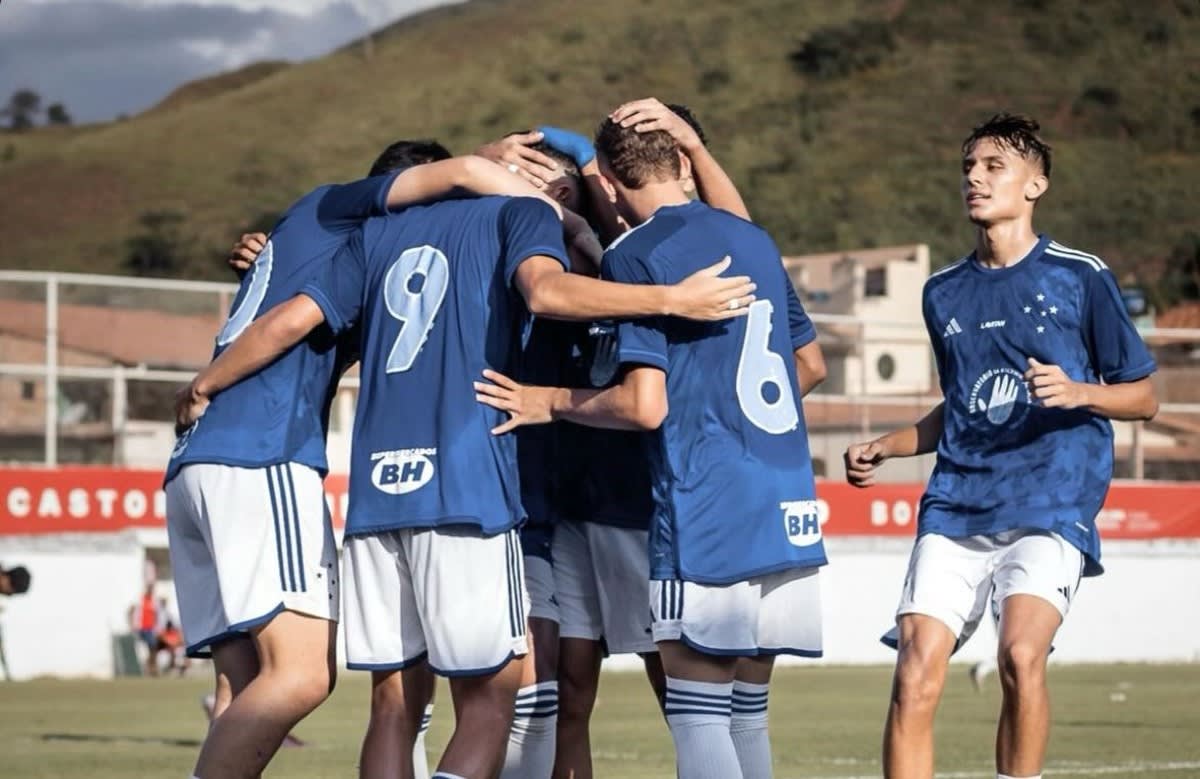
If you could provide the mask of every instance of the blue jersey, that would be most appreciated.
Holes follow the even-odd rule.
[[[777,247],[765,232],[753,224],[699,202],[660,208],[654,216],[608,249],[603,260],[604,277],[618,282],[672,284],[728,254],[733,260],[728,273],[749,275],[757,285],[757,297],[747,317],[719,323],[699,323],[662,317],[631,321],[620,324],[619,352],[622,363],[653,366],[665,370],[669,411],[662,427],[651,436],[650,459],[656,510],[650,530],[651,578],[677,578],[707,584],[725,584],[776,571],[825,563],[810,457],[793,356],[794,350],[812,341],[816,335],[787,278]]]
[[[312,467],[323,475],[327,471],[326,442],[329,409],[338,376],[349,360],[329,328],[320,328],[272,364],[215,396],[202,417],[178,440],[165,474],[168,481],[187,463],[213,463],[244,467],[262,467],[292,461]],[[225,349],[262,313],[297,294],[307,281],[345,245],[352,232],[368,217],[387,213],[386,197],[396,173],[347,184],[320,187],[293,204],[276,224],[265,247],[244,279],[233,301],[230,316],[217,337],[213,359]]]
[[[1110,421],[1086,410],[1044,409],[1032,395],[1023,377],[1031,359],[1060,366],[1072,381],[1108,384],[1133,381],[1150,375],[1157,367],[1126,313],[1115,278],[1100,259],[1041,238],[1028,257],[1004,269],[984,269],[972,255],[930,277],[923,292],[923,313],[937,362],[944,399],[944,433],[939,443],[936,465],[921,503],[918,532],[958,537],[1029,528],[1055,532],[1080,549],[1086,558],[1085,576],[1100,573],[1100,543],[1094,520],[1105,499],[1113,472],[1113,439]]]
[[[303,291],[318,304],[333,332],[342,333],[361,321],[361,384],[353,433],[346,535],[359,535],[399,528],[472,525],[488,536],[510,529],[523,519],[515,436],[493,436],[489,430],[505,421],[508,415],[475,401],[474,383],[488,367],[510,375],[519,365],[520,339],[528,313],[513,280],[519,264],[534,256],[548,256],[568,266],[559,221],[551,207],[535,199],[493,197],[440,203],[369,221]]]

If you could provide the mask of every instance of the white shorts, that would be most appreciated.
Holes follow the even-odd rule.
[[[545,619],[556,623],[560,621],[558,602],[556,596],[554,573],[551,563],[537,555],[525,555],[523,559],[525,583],[529,598],[528,617]]]
[[[474,676],[491,674],[527,651],[526,630],[527,597],[523,581],[522,556],[516,530],[485,538],[474,528],[461,526],[432,529],[401,529],[370,535],[347,537],[344,544],[346,667],[358,670],[393,670],[405,668],[427,658],[431,669],[444,676]]]
[[[604,642],[607,653],[614,654],[657,652],[651,632],[650,612],[644,607],[650,595],[648,532],[586,522],[563,522],[556,526],[553,545],[554,573],[559,608],[560,638],[575,638]]]
[[[653,620],[654,641],[681,641],[700,653],[716,655],[749,656],[790,654],[806,657],[819,657],[823,655],[822,614],[818,567],[807,567],[782,571],[727,585],[707,585],[680,580],[652,581],[650,585],[650,603]]]
[[[1084,558],[1081,552],[1060,536],[1042,530],[1015,530],[993,535],[952,538],[930,532],[919,537],[912,552],[897,615],[921,614],[933,617],[944,623],[958,638],[956,649],[966,643],[990,608],[998,619],[1000,605],[1007,597],[1017,594],[1035,595],[1051,603],[1065,619],[1082,575]]]
[[[339,608],[337,551],[320,475],[308,466],[292,463],[259,468],[245,468],[216,464],[186,464],[165,487],[170,557],[187,651],[190,656],[207,656],[212,645],[266,623],[276,614],[285,609],[336,622]]]

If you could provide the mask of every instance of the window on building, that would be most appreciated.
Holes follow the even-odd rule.
[[[880,378],[885,381],[890,380],[895,375],[896,365],[894,358],[889,353],[884,353],[879,356],[877,360],[877,372]]]
[[[22,400],[28,401],[35,399],[35,384],[31,381],[22,381],[21,384],[20,396]]]
[[[864,287],[864,295],[867,297],[878,297],[887,295],[887,268],[871,268],[866,271]]]

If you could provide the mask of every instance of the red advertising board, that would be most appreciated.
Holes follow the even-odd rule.
[[[162,528],[165,520],[165,500],[159,471],[93,467],[65,467],[50,469],[26,468],[0,468],[0,535],[78,532],[111,532],[134,528]],[[1103,538],[1113,539],[1200,538],[1200,483],[1165,483],[1147,484],[1115,483],[1098,520]],[[883,484],[861,491],[841,482],[823,481],[818,484],[819,503],[823,530],[827,536],[911,536],[915,531],[917,508],[923,487],[919,484]],[[326,495],[336,527],[343,526],[347,502],[347,481],[345,475],[332,475],[325,480]]]

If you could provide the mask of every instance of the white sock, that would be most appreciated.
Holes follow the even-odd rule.
[[[510,732],[504,766],[499,779],[522,779],[548,777],[553,773],[558,705],[558,682],[548,681],[521,688],[517,694],[513,724]]]
[[[425,745],[425,736],[430,724],[434,707],[432,703],[426,706],[414,745],[413,753],[414,779],[429,779],[430,776]]]
[[[997,774],[997,779],[1042,779],[1042,774],[1037,775],[1028,777],[1015,777],[1002,774]]]
[[[772,758],[768,732],[768,686],[735,681],[732,690],[732,713],[730,731],[744,779],[772,779]]]
[[[446,772],[440,771],[433,775],[431,779],[465,779],[467,778],[457,775]]]
[[[665,715],[675,744],[678,779],[743,779],[738,757],[730,733],[732,683],[722,684],[682,680],[667,676]]]

